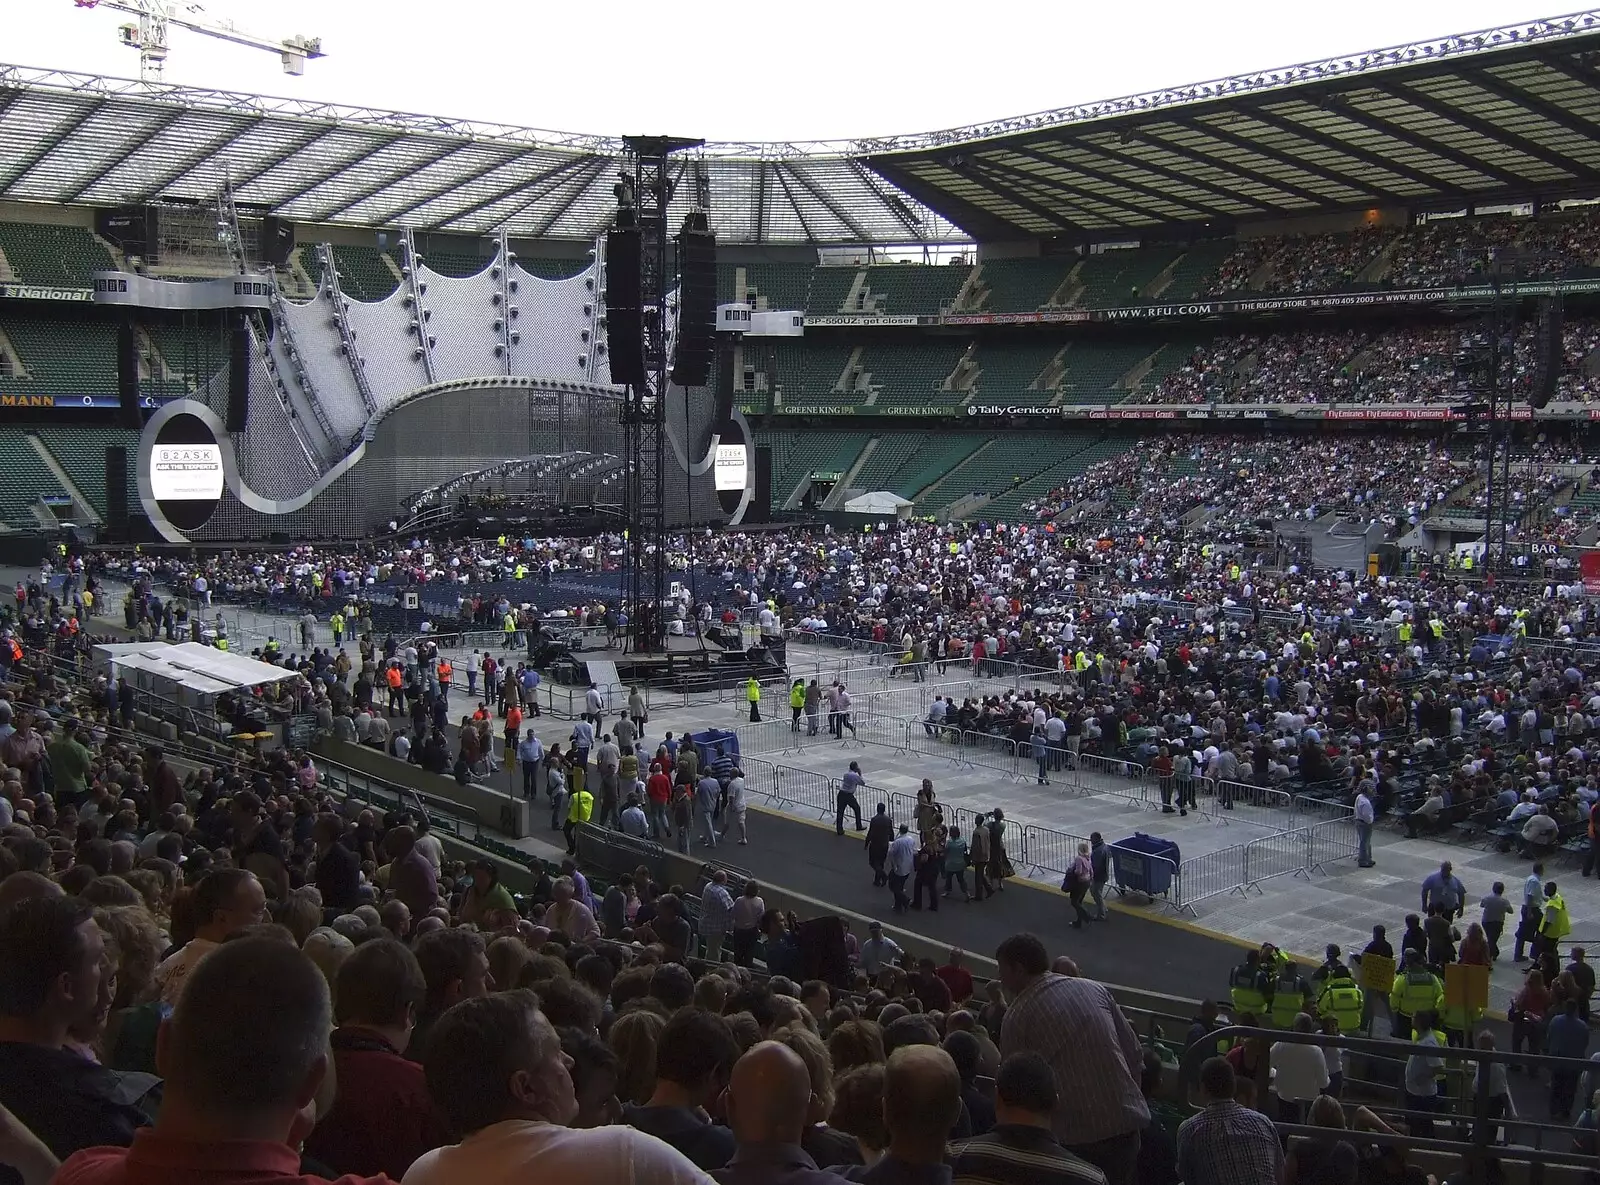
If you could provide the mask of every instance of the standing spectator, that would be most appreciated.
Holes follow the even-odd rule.
[[[454,1129],[465,1135],[461,1143],[424,1154],[405,1176],[405,1185],[520,1185],[533,1181],[614,1181],[645,1185],[706,1185],[709,1179],[680,1153],[656,1139],[625,1125],[611,1125],[588,1129],[567,1127],[579,1113],[566,1055],[552,1026],[539,1011],[533,993],[516,991],[463,1002],[440,1019],[440,1039],[432,1044],[424,1067],[429,1090]]]
[[[1489,944],[1491,960],[1497,960],[1500,952],[1500,940],[1508,918],[1515,910],[1515,906],[1505,895],[1505,884],[1497,880],[1492,886],[1491,893],[1480,900],[1482,928]]]
[[[884,872],[893,897],[893,912],[900,915],[909,911],[910,901],[906,893],[906,881],[916,872],[916,857],[918,850],[918,839],[910,834],[908,824],[901,823],[897,837],[888,846]]]
[[[666,1023],[656,1045],[656,1085],[645,1105],[624,1107],[622,1121],[667,1143],[702,1169],[718,1169],[727,1164],[735,1150],[734,1136],[727,1128],[711,1123],[706,1114],[727,1087],[739,1050],[726,1020],[704,1009],[684,1008]]]
[[[410,826],[395,827],[385,838],[384,849],[391,857],[389,885],[394,894],[408,906],[414,916],[420,917],[428,913],[438,902],[437,872],[422,853],[416,849],[416,834]]]
[[[757,882],[753,878],[746,881],[741,895],[733,904],[730,916],[734,962],[739,966],[748,967],[752,965],[753,957],[761,935],[761,920],[766,910]]]
[[[717,963],[722,961],[722,948],[724,940],[731,927],[734,901],[727,888],[728,877],[725,870],[717,869],[703,890],[701,900],[700,936],[705,940],[705,957],[708,962]]]
[[[881,969],[892,965],[905,953],[894,940],[883,935],[881,922],[874,920],[869,923],[869,939],[862,944],[859,965],[861,970],[871,979],[876,979]]]
[[[1273,1123],[1259,1112],[1245,1107],[1236,1101],[1237,1084],[1233,1068],[1225,1058],[1212,1057],[1201,1066],[1200,1086],[1207,1105],[1201,1112],[1183,1121],[1177,1132],[1177,1168],[1184,1185],[1280,1185],[1284,1155]]]
[[[736,766],[732,771],[727,784],[724,820],[724,828],[718,839],[725,839],[730,831],[738,830],[738,846],[748,846],[747,815],[747,789],[744,772]]]
[[[55,1179],[58,1185],[119,1185],[131,1181],[158,1181],[172,1185],[199,1185],[220,1180],[309,1185],[321,1178],[302,1173],[298,1148],[314,1123],[315,1103],[329,1076],[331,1012],[328,984],[315,965],[291,945],[269,937],[251,937],[228,943],[197,966],[161,1039],[160,1062],[166,1080],[158,1124],[135,1133],[130,1148],[96,1147],[77,1153],[63,1164]],[[386,1185],[388,1177],[342,1178],[342,1185]]]
[[[844,821],[847,810],[854,813],[854,829],[859,832],[864,829],[858,793],[865,783],[858,762],[852,760],[840,781],[839,788],[836,794],[836,835],[844,836]]]
[[[1566,969],[1572,976],[1578,991],[1578,999],[1580,1007],[1580,1015],[1586,1022],[1590,1019],[1591,1003],[1596,985],[1596,974],[1592,965],[1586,960],[1586,950],[1582,947],[1574,947],[1571,952],[1571,960]]]
[[[1053,1130],[1063,1146],[1103,1170],[1110,1185],[1131,1185],[1135,1173],[1140,1135],[1150,1116],[1139,1087],[1141,1055],[1137,1037],[1108,989],[1095,981],[1050,973],[1047,951],[1037,937],[1019,933],[1002,942],[996,952],[1000,980],[1011,1002],[1001,1027],[1001,1055],[1030,1050],[1041,1054],[1053,1069],[1062,1098],[1053,1118]]]
[[[1443,1073],[1445,1064],[1442,1058],[1427,1050],[1437,1050],[1441,1043],[1435,1031],[1438,1015],[1431,1011],[1419,1011],[1413,1019],[1415,1043],[1419,1048],[1407,1058],[1404,1073],[1405,1106],[1407,1110],[1428,1113],[1439,1111],[1443,1103],[1439,1091],[1439,1075]],[[1430,1113],[1411,1122],[1411,1135],[1423,1139],[1432,1139],[1434,1132],[1434,1122]]]
[[[966,952],[959,948],[952,948],[949,952],[947,963],[937,968],[935,973],[949,990],[953,1003],[958,1006],[962,1006],[972,997],[974,984],[972,975],[963,965]]]
[[[384,939],[362,943],[341,965],[336,981],[335,1028],[330,1039],[338,1090],[332,1106],[306,1140],[305,1154],[338,1173],[387,1176],[398,1181],[419,1155],[448,1142],[449,1136],[428,1094],[421,1066],[402,1056],[426,996],[426,983],[415,955],[399,941]]]
[[[425,992],[423,1003],[405,1050],[406,1056],[414,1062],[422,1062],[432,1026],[443,1013],[459,1001],[484,996],[495,989],[483,936],[472,930],[458,927],[438,930],[422,935],[415,944],[415,955],[424,978]]]
[[[1088,1185],[1106,1185],[1105,1172],[1064,1148],[1052,1133],[1052,1119],[1059,1102],[1055,1079],[1048,1062],[1033,1052],[1013,1053],[1003,1061],[996,1079],[995,1126],[991,1132],[955,1146],[953,1153],[953,1185],[1068,1185],[1074,1181]]]
[[[1104,896],[1105,887],[1110,878],[1111,868],[1111,852],[1101,833],[1093,830],[1090,837],[1091,880],[1090,891],[1095,908],[1094,920],[1107,920],[1109,915]]]
[[[1364,779],[1357,793],[1355,804],[1355,817],[1358,840],[1358,867],[1365,868],[1375,867],[1371,842],[1373,829],[1376,817],[1374,805],[1369,794],[1372,785]]]
[[[232,934],[263,921],[267,915],[264,889],[255,874],[242,869],[219,869],[206,875],[195,888],[193,904],[196,926],[194,937],[179,950],[166,958],[155,970],[154,983],[161,1002],[169,1007],[175,1006],[187,977],[201,960],[211,953]]]
[[[1545,1035],[1545,1052],[1547,1056],[1580,1059],[1587,1059],[1590,1036],[1588,1023],[1581,1018],[1579,1000],[1570,998],[1564,1002],[1561,1012],[1550,1020]],[[1561,1066],[1550,1071],[1549,1111],[1552,1121],[1568,1122],[1582,1071]]]
[[[59,1159],[98,1145],[126,1146],[149,1120],[141,1109],[128,1100],[117,1076],[68,1046],[71,1032],[93,1030],[104,992],[107,963],[105,939],[87,904],[77,898],[55,895],[18,900],[0,911],[0,1102]]]
[[[1330,1077],[1322,1048],[1314,1044],[1280,1041],[1273,1044],[1270,1051],[1270,1064],[1276,1072],[1274,1083],[1279,1102],[1279,1117],[1282,1122],[1297,1124],[1304,1122],[1306,1106],[1329,1088]],[[1292,1031],[1298,1034],[1312,1034],[1317,1030],[1312,1016],[1302,1013],[1294,1018]]]
[[[1454,875],[1452,863],[1447,861],[1442,863],[1438,871],[1425,878],[1421,886],[1421,901],[1425,914],[1432,906],[1443,909],[1447,918],[1452,916],[1459,917],[1465,912],[1466,891],[1460,879]]]
[[[888,852],[894,837],[894,826],[885,803],[879,803],[867,830],[865,845],[868,861],[874,872],[873,887],[882,887],[888,883],[886,867]]]

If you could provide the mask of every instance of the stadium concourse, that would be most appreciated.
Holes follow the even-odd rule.
[[[1421,882],[1449,859],[1468,889],[1468,921],[1497,880],[1517,902],[1537,847],[1563,890],[1577,936],[1600,932],[1600,895],[1580,876],[1597,789],[1592,745],[1600,697],[1595,624],[1572,574],[1484,589],[1453,570],[1393,580],[1240,564],[1239,524],[1224,514],[1213,543],[1163,541],[1159,531],[1170,486],[1131,487],[1127,536],[1075,543],[1066,531],[902,527],[852,534],[709,534],[694,539],[704,606],[683,602],[689,632],[700,614],[749,620],[752,640],[761,632],[748,601],[756,589],[779,597],[789,674],[763,688],[762,724],[751,724],[744,689],[646,688],[650,738],[723,727],[737,732],[754,800],[778,811],[832,822],[838,787],[853,761],[865,785],[856,796],[869,814],[879,800],[906,821],[926,777],[950,821],[968,832],[977,815],[1003,810],[1018,873],[1057,885],[1082,840],[1097,831],[1115,846],[1141,832],[1175,843],[1171,881],[1152,904],[1130,895],[1129,909],[1196,920],[1209,930],[1318,958],[1328,942],[1358,950],[1376,923],[1399,935],[1405,915],[1421,908]],[[287,655],[304,655],[302,606],[322,614],[313,641],[328,646],[327,606],[313,585],[419,590],[424,602],[528,597],[559,614],[544,626],[591,620],[614,593],[614,575],[581,570],[605,540],[537,540],[532,550],[440,541],[366,553],[228,554],[196,567],[187,559],[138,561],[159,592],[207,581],[235,646],[257,651],[272,635]],[[507,657],[502,631],[433,615],[432,638],[454,667],[451,722],[472,711],[466,676],[488,652]],[[585,711],[585,689],[545,684],[538,699],[547,713],[526,723],[548,745],[568,745],[572,717]],[[825,703],[791,729],[790,679],[849,688],[851,726],[835,738]],[[1396,490],[1375,479],[1368,513],[1391,513],[1428,471],[1399,460]],[[1359,867],[1355,798],[1364,788],[1379,818],[1370,867]],[[1494,1002],[1502,1008],[1521,987],[1521,969],[1505,957],[1494,969]],[[274,596],[282,612],[222,604],[232,586]],[[115,611],[129,560],[111,559],[102,607]],[[1187,769],[1198,791],[1190,813],[1167,810]],[[495,579],[516,564],[554,567],[547,580]],[[603,687],[612,719],[626,707],[625,688]]]

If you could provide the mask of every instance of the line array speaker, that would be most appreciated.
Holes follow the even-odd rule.
[[[229,433],[242,432],[246,429],[248,420],[250,357],[252,345],[248,327],[241,315],[234,325],[231,337],[227,412],[225,427]]]
[[[1536,355],[1529,400],[1534,409],[1544,408],[1553,397],[1565,364],[1563,307],[1560,296],[1544,296],[1538,298],[1538,320],[1536,334]]]
[[[123,446],[106,446],[105,454],[107,524],[116,540],[121,541],[126,540],[129,520],[127,466],[127,449]]]
[[[268,215],[263,218],[261,230],[261,252],[265,261],[272,266],[281,267],[287,265],[295,244],[295,236],[293,223],[286,219]]]
[[[605,273],[605,304],[610,375],[613,382],[620,385],[643,386],[646,382],[641,304],[641,233],[637,227],[618,227],[607,233]]]
[[[678,238],[679,288],[679,307],[674,361],[670,378],[673,382],[685,387],[703,387],[709,382],[714,352],[716,303],[716,239],[710,230],[686,225]],[[703,214],[697,218],[703,224]]]
[[[768,445],[757,445],[754,449],[755,477],[753,498],[744,518],[744,523],[766,523],[771,521],[772,477],[772,447]]]
[[[123,427],[138,428],[142,426],[142,415],[140,405],[139,354],[136,328],[131,320],[124,320],[118,325],[117,346],[119,401],[119,422]]]

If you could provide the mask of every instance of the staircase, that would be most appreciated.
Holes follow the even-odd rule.
[[[27,439],[28,443],[46,467],[60,483],[62,488],[73,500],[73,521],[98,524],[103,521],[91,502],[74,482],[68,473],[37,435],[29,433]],[[43,506],[35,506],[36,517]]]

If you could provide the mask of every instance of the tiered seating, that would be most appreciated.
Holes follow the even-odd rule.
[[[1033,343],[1023,342],[980,346],[976,356],[979,371],[969,402],[1013,404],[1046,404],[1055,400],[1057,392],[1054,387],[1037,390],[1029,389],[1063,347],[1060,342]]]
[[[719,292],[726,292],[726,299],[741,302],[751,301],[752,289],[757,299],[764,298],[768,309],[781,310],[809,309],[808,293],[813,267],[808,263],[753,263],[742,265],[719,265]],[[735,266],[743,266],[745,271],[745,289],[735,292]],[[720,275],[726,267],[726,289],[722,286]],[[817,309],[812,311],[825,315],[825,310]],[[833,269],[845,272],[850,269]]]
[[[986,442],[987,436],[975,434],[960,434],[951,436],[935,435],[928,438],[924,444],[887,486],[889,490],[903,497],[911,498],[951,471]]]
[[[854,487],[867,491],[890,490],[890,483],[903,472],[907,463],[930,439],[929,434],[914,432],[884,434],[878,437],[876,446],[852,483]]]
[[[342,292],[351,299],[369,302],[380,301],[393,294],[398,286],[398,280],[385,261],[384,253],[372,247],[335,245],[333,253]]]
[[[122,446],[128,449],[130,459],[136,452],[140,433],[129,429],[84,425],[57,427],[38,427],[35,432],[78,489],[101,515],[107,515],[105,449],[111,446]],[[127,494],[129,505],[138,506],[135,469],[130,464],[127,474]]]
[[[82,289],[91,287],[93,272],[116,269],[117,265],[102,244],[86,228],[22,223],[0,222],[0,248],[20,281],[31,284]]]
[[[816,316],[831,316],[839,314],[857,275],[864,269],[850,267],[820,266],[811,270],[807,299],[804,307],[807,313]]]
[[[0,482],[0,521],[10,525],[29,527],[38,525],[29,510],[41,496],[65,496],[65,492],[32,446],[25,431],[14,429],[0,430],[0,473],[4,473],[4,480]]]
[[[571,278],[588,270],[593,261],[587,258],[527,258],[519,255],[517,265],[530,274],[545,279],[558,280]]]
[[[867,288],[872,294],[879,312],[888,315],[932,315],[951,304],[971,271],[968,265],[952,265],[894,264],[868,267],[867,272]]]
[[[1128,391],[1112,388],[1114,384],[1154,351],[1155,346],[1150,342],[1096,344],[1078,340],[1072,344],[1066,355],[1067,371],[1061,385],[1064,403],[1115,403],[1127,398]]]
[[[957,339],[929,338],[895,345],[874,343],[863,350],[862,369],[870,374],[870,385],[877,390],[876,406],[923,405],[938,401],[949,402],[953,396],[939,391],[939,386],[952,372],[965,350],[966,343]]]
[[[916,500],[919,514],[949,505],[970,494],[985,494],[997,498],[1059,460],[1064,441],[1053,440],[1050,449],[1039,448],[1037,437],[1022,433],[1006,433],[993,435],[989,447],[977,450],[949,471],[948,477]]]
[[[988,261],[980,265],[977,282],[989,290],[978,310],[985,312],[1012,312],[1033,311],[1045,304],[1062,284],[1076,259],[1018,259]]]
[[[1232,253],[1235,245],[1231,239],[1190,244],[1174,266],[1170,284],[1154,300],[1162,302],[1180,302],[1194,299],[1204,290],[1222,262]]]
[[[1084,288],[1074,303],[1079,307],[1089,308],[1118,307],[1142,303],[1145,299],[1143,288],[1157,277],[1180,252],[1179,248],[1169,246],[1138,249],[1113,250],[1085,257],[1075,276]]]
[[[806,342],[801,355],[798,386],[792,385],[788,378],[793,366],[785,376],[784,391],[786,404],[836,402],[862,403],[869,393],[865,387],[838,393],[835,389],[854,350],[853,344]]]
[[[1036,521],[1040,515],[1026,509],[1068,478],[1082,473],[1092,465],[1119,455],[1130,447],[1131,442],[1125,439],[1108,439],[1089,444],[1044,470],[1021,482],[980,509],[975,516],[990,522]],[[1075,445],[1064,440],[1062,448],[1071,448]]]
[[[774,507],[782,506],[800,482],[814,473],[846,473],[871,437],[865,432],[836,433],[810,433],[783,432],[757,435],[757,443],[772,446],[773,468],[772,495]]]
[[[195,338],[181,327],[163,323],[153,323],[146,326],[146,334],[160,356],[159,360],[151,359],[152,389],[157,398],[178,398],[191,393],[187,387],[187,378],[192,370],[200,381],[225,373],[228,367],[230,346],[226,337],[213,333],[208,337]],[[163,361],[174,376],[170,381],[161,378],[159,361]]]
[[[110,325],[96,322],[25,316],[0,317],[0,327],[14,346],[28,379],[0,377],[0,393],[22,395],[48,395],[65,401],[85,395],[115,393],[118,389],[114,331]]]
[[[477,275],[490,266],[493,257],[484,255],[435,251],[418,252],[422,255],[423,266],[441,275],[453,277],[467,277]]]

